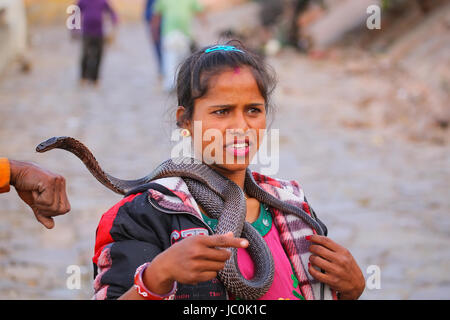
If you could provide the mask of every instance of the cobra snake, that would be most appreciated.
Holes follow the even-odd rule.
[[[258,299],[266,293],[272,284],[274,276],[274,262],[270,250],[262,237],[251,224],[245,221],[246,213],[246,203],[243,190],[235,183],[217,172],[207,165],[190,158],[183,157],[169,159],[163,162],[149,174],[138,180],[122,180],[114,177],[104,172],[89,149],[79,141],[70,137],[53,137],[41,143],[36,147],[36,151],[42,153],[56,148],[63,149],[72,153],[80,159],[95,178],[106,187],[119,194],[123,195],[136,188],[159,178],[172,177],[182,177],[194,198],[212,218],[218,219],[216,234],[223,234],[232,231],[235,237],[245,237],[249,243],[247,250],[255,265],[254,278],[246,279],[240,271],[237,262],[237,248],[231,248],[231,257],[227,260],[223,269],[218,272],[218,277],[229,292],[242,299]],[[321,235],[325,234],[321,224],[300,208],[279,200],[261,188],[254,180],[251,170],[247,168],[244,186],[245,192],[250,196],[270,206],[278,209],[286,213],[297,215]]]

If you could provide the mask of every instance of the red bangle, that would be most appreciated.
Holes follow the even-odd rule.
[[[142,275],[144,271],[150,263],[151,262],[147,262],[137,268],[135,273],[134,280],[134,286],[138,294],[147,300],[174,300],[176,291],[177,289],[177,283],[175,280],[172,290],[167,294],[163,295],[159,295],[148,290],[144,284],[143,280],[142,279]]]

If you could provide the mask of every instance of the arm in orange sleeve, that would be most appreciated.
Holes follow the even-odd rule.
[[[6,158],[0,158],[0,193],[8,192],[10,189],[10,164],[8,159]]]

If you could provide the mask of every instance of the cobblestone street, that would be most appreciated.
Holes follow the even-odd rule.
[[[63,27],[42,27],[33,30],[32,71],[29,75],[18,74],[12,66],[0,77],[0,155],[35,162],[66,177],[71,213],[55,219],[55,229],[47,230],[36,221],[30,209],[19,200],[14,190],[0,197],[0,299],[90,299],[92,295],[92,259],[96,227],[102,214],[121,198],[98,183],[85,168],[81,161],[68,152],[56,150],[40,155],[34,152],[36,145],[52,136],[72,136],[84,142],[93,152],[105,171],[120,178],[131,179],[143,176],[170,156],[170,134],[175,125],[174,115],[175,99],[162,91],[158,82],[152,51],[143,26],[139,24],[123,24],[115,44],[107,48],[102,67],[102,81],[99,88],[81,88],[78,84],[79,43],[71,39]],[[450,299],[450,149],[447,145],[408,141],[395,131],[384,128],[350,128],[342,125],[341,120],[352,117],[358,100],[370,91],[383,90],[387,84],[375,74],[346,76],[344,65],[331,61],[313,61],[288,50],[268,61],[275,69],[280,80],[274,99],[278,108],[272,127],[280,130],[280,167],[277,177],[298,180],[315,211],[329,228],[329,237],[350,250],[368,279],[367,268],[372,265],[380,266],[381,274],[381,289],[366,289],[361,299]],[[69,265],[81,266],[82,284],[79,290],[69,290],[65,284],[69,276],[66,272]]]

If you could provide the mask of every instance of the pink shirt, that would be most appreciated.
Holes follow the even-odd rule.
[[[298,281],[293,271],[289,260],[282,246],[278,230],[272,220],[271,214],[266,206],[262,204],[260,206],[260,214],[258,218],[252,225],[263,237],[267,244],[272,254],[274,262],[274,280],[269,290],[259,300],[293,300],[304,299],[298,287]],[[238,249],[237,256],[239,268],[243,276],[247,279],[251,279],[254,275],[254,265],[252,260],[246,249]],[[203,215],[205,221],[214,231],[217,225],[217,220]]]
[[[260,300],[294,300],[303,299],[298,288],[298,282],[294,274],[289,260],[282,246],[277,228],[276,228],[273,222],[270,231],[263,237],[270,249],[274,260],[275,268],[274,279],[272,285],[266,294],[261,297]],[[238,265],[243,275],[246,279],[251,279],[254,274],[254,264],[246,250],[247,249],[239,249],[237,254],[238,258]]]

